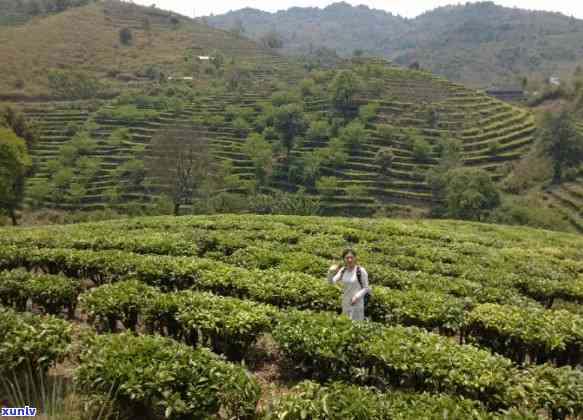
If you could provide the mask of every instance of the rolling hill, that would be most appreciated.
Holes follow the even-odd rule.
[[[517,85],[521,76],[542,78],[553,75],[570,76],[576,65],[582,63],[583,21],[557,13],[523,10],[498,6],[491,2],[479,2],[464,5],[441,7],[412,19],[405,19],[383,11],[371,9],[365,6],[352,7],[346,3],[337,3],[323,9],[313,8],[295,8],[275,13],[268,13],[252,9],[245,9],[207,18],[210,24],[228,30],[242,27],[247,35],[259,39],[266,33],[276,30],[284,39],[283,52],[306,54],[320,45],[336,50],[342,56],[351,56],[356,49],[371,55],[381,55],[401,64],[407,65],[417,62],[431,70],[452,80],[479,87],[493,85]]]
[[[269,62],[273,55],[257,46],[254,42],[168,12],[117,1],[104,1],[66,10],[61,13],[38,17],[22,25],[0,27],[0,71],[4,76],[0,81],[1,99],[21,99],[26,100],[36,97],[51,98],[47,75],[49,71],[58,69],[82,71],[103,81],[114,94],[132,87],[139,87],[147,68],[153,66],[163,67],[166,75],[178,77],[192,75],[192,66],[186,59],[198,55],[209,55],[217,51],[241,62]],[[120,31],[125,28],[129,29],[132,38],[127,46],[120,41]]]

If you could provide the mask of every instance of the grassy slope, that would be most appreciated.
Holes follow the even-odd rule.
[[[126,3],[109,1],[80,8],[74,8],[59,14],[34,19],[23,26],[0,28],[0,73],[5,76],[0,81],[0,89],[4,95],[15,94],[36,95],[48,93],[47,72],[52,69],[66,68],[83,69],[103,79],[109,70],[118,70],[124,73],[131,73],[149,64],[159,64],[167,70],[167,74],[183,75],[187,70],[183,55],[190,49],[194,54],[207,55],[216,49],[237,57],[250,58],[264,54],[253,42],[181,17],[181,23],[175,27],[167,13]],[[132,46],[121,46],[119,40],[119,30],[125,27],[132,29],[134,41]],[[146,17],[151,21],[151,44],[143,22]],[[14,88],[18,79],[24,81],[24,92]]]

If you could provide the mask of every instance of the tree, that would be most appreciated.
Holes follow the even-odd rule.
[[[433,216],[445,216],[447,213],[447,208],[444,204],[446,199],[446,186],[449,172],[462,166],[462,155],[463,147],[459,140],[443,136],[438,143],[437,148],[437,152],[439,155],[439,162],[437,166],[428,171],[427,176],[427,180],[432,192],[431,201],[432,199],[431,212]]]
[[[331,176],[327,176],[319,179],[316,183],[316,188],[319,193],[329,198],[333,197],[336,193],[338,186],[338,181],[336,177]]]
[[[151,23],[150,19],[147,16],[143,18],[143,28],[147,36],[147,45],[150,46],[152,45],[152,30]]]
[[[330,130],[330,126],[326,120],[314,120],[310,122],[309,128],[306,134],[307,138],[311,140],[318,140],[325,139],[329,136]]]
[[[272,49],[279,49],[283,47],[283,40],[281,36],[277,32],[272,30],[261,37],[260,41],[264,47]]]
[[[360,92],[360,83],[355,73],[351,71],[345,70],[337,74],[332,83],[332,102],[334,107],[346,117],[351,110],[355,107],[355,96]]]
[[[130,29],[126,27],[119,30],[119,39],[121,44],[124,45],[131,45],[131,44],[133,40],[133,35]]]
[[[215,165],[211,157],[207,138],[202,138],[193,131],[188,129],[168,129],[160,132],[152,138],[150,145],[151,150],[145,161],[146,174],[157,181],[158,186],[161,192],[169,196],[173,202],[175,215],[179,214],[181,206],[191,204],[195,193],[206,184],[211,184],[218,181],[216,177]]]
[[[83,199],[87,195],[87,191],[86,187],[82,184],[77,182],[73,182],[70,187],[67,193],[67,201],[75,205],[80,205]]]
[[[6,211],[11,218],[13,225],[17,225],[16,209],[21,205],[23,199],[25,178],[33,165],[27,149],[25,140],[17,136],[11,129],[5,128],[0,128],[0,209]]]
[[[4,126],[11,129],[18,137],[22,138],[26,141],[28,150],[30,150],[38,140],[40,136],[39,126],[27,119],[23,113],[17,111],[8,105],[0,114],[0,127]]]
[[[286,150],[288,158],[294,146],[297,137],[303,134],[306,129],[307,123],[304,117],[302,105],[296,103],[292,103],[274,109],[274,125],[280,134],[282,144]]]
[[[500,195],[496,187],[489,174],[485,171],[480,169],[466,168],[457,168],[447,172],[445,176],[445,198],[447,209],[447,216],[450,217],[471,220],[484,220],[491,210],[495,209],[501,202]]]
[[[302,168],[303,173],[302,174],[303,181],[311,185],[313,185],[320,173],[322,163],[324,159],[323,156],[322,149],[305,153],[301,160]]]
[[[380,170],[380,174],[384,175],[388,175],[390,172],[394,158],[394,154],[391,148],[383,147],[376,152],[375,158],[375,163],[379,166]]]
[[[335,138],[330,141],[326,147],[322,149],[323,164],[329,165],[336,168],[344,164],[348,160],[348,155],[345,150],[344,144],[340,138]]]
[[[557,184],[562,181],[564,171],[569,168],[583,162],[583,136],[577,131],[573,114],[567,110],[563,110],[559,114],[554,115],[549,112],[545,113],[540,123],[537,135],[543,147],[543,152],[550,156],[553,162],[553,183]]]
[[[265,138],[259,134],[253,132],[247,139],[243,148],[247,156],[253,161],[256,177],[260,184],[264,185],[272,174],[273,170],[273,152],[271,144],[265,140]]]
[[[419,162],[426,162],[430,157],[432,149],[431,144],[426,140],[423,137],[417,136],[413,138],[412,149],[414,159]]]
[[[374,103],[371,103],[364,105],[359,108],[359,117],[363,124],[366,124],[373,121],[376,117],[376,116],[378,109],[378,104]]]
[[[365,128],[359,121],[353,121],[345,127],[341,129],[339,137],[343,143],[347,148],[351,150],[355,150],[359,148],[363,143],[367,136]]]

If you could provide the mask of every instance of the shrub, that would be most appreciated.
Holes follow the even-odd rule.
[[[2,339],[0,343],[0,372],[7,372],[22,369],[26,367],[31,367],[33,371],[39,370],[45,372],[56,363],[63,360],[68,352],[71,339],[71,324],[51,316],[40,316],[27,313],[19,314],[8,308],[0,307],[0,335]]]
[[[240,360],[244,357],[248,349],[260,334],[271,330],[272,321],[277,312],[275,308],[249,301],[203,293],[183,292],[179,294],[180,302],[177,309],[176,319],[185,333],[188,343],[192,345],[208,342],[214,351],[225,354],[229,359]]]
[[[366,194],[366,189],[361,185],[355,184],[353,184],[346,187],[346,195],[353,200],[355,200],[362,196]]]
[[[205,349],[193,349],[189,347],[158,336],[135,336],[126,332],[122,334],[99,336],[88,334],[84,337],[79,357],[80,363],[74,374],[76,384],[83,393],[90,395],[99,395],[108,394],[113,389],[114,398],[131,412],[138,407],[146,408],[150,416],[162,416],[169,419],[198,418],[207,418],[216,416],[220,412],[229,418],[249,419],[254,415],[260,394],[260,389],[256,382],[240,367],[226,363]]]
[[[89,99],[98,96],[103,90],[103,85],[94,77],[84,72],[80,71],[51,70],[48,74],[48,79],[49,87],[55,95],[67,99]]]
[[[376,116],[378,109],[378,104],[374,103],[369,103],[369,104],[361,106],[359,109],[359,117],[363,124],[367,125],[365,124],[372,122],[376,117]]]
[[[339,137],[340,139],[346,147],[352,150],[356,150],[362,145],[365,140],[367,136],[364,126],[360,122],[354,121],[345,127],[340,130]]]
[[[410,394],[394,391],[384,394],[371,387],[362,387],[336,382],[323,386],[311,381],[304,381],[292,388],[290,393],[276,398],[267,409],[265,416],[267,420],[274,420],[283,418],[296,420],[305,418],[322,419],[342,419],[377,420],[388,419],[415,420],[423,418],[445,418],[475,420],[492,420],[497,416],[488,414],[479,404],[470,400],[440,394],[434,395],[428,393]],[[520,418],[532,420],[537,418],[533,416]]]
[[[421,137],[415,137],[413,141],[412,146],[413,155],[416,161],[421,162],[426,162],[430,158],[432,149],[431,145],[428,141]]]
[[[146,285],[136,280],[129,280],[109,285],[104,285],[93,289],[81,295],[80,300],[80,307],[88,317],[88,321],[96,326],[99,331],[107,331],[114,332],[118,331],[117,324],[118,321],[122,322],[125,328],[133,330],[137,328],[139,314],[144,308],[146,302],[150,297],[156,293],[156,289]]]
[[[337,193],[338,185],[338,181],[336,177],[331,176],[323,177],[316,181],[316,189],[322,194],[328,197],[333,197]]]
[[[516,400],[508,393],[518,372],[510,360],[470,346],[451,343],[448,338],[410,327],[386,327],[369,322],[355,323],[347,318],[324,313],[319,314],[293,311],[284,315],[273,332],[273,336],[280,346],[286,358],[296,366],[305,369],[311,376],[324,380],[331,378],[355,380],[361,368],[369,372],[374,379],[383,381],[387,384],[421,390],[433,390],[480,400],[492,407],[503,407],[513,404]]]
[[[493,223],[512,225],[523,225],[535,228],[564,231],[570,231],[571,227],[569,222],[564,219],[556,210],[546,207],[541,199],[535,196],[527,196],[523,197],[509,197],[504,200],[501,205],[494,210],[486,221]]]
[[[238,137],[243,138],[249,133],[250,129],[250,125],[246,120],[241,117],[237,117],[233,122],[233,128],[235,132],[235,133]]]
[[[384,147],[379,149],[375,155],[375,162],[379,167],[380,173],[385,175],[389,174],[391,169],[394,158],[393,149]]]

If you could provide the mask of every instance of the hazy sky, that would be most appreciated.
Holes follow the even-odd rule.
[[[172,10],[191,17],[194,13],[198,16],[210,15],[211,13],[220,14],[233,10],[250,7],[272,12],[293,7],[324,7],[336,1],[326,0],[219,0],[191,1],[183,0],[133,0],[137,3],[147,5],[156,4],[156,6],[163,9]],[[381,9],[406,17],[414,17],[424,12],[445,5],[463,3],[467,2],[440,0],[364,0],[360,1],[346,1],[354,5],[364,4],[372,8]],[[567,15],[583,19],[583,1],[579,0],[496,0],[494,3],[508,7],[516,7],[525,9],[555,11],[561,12]]]

